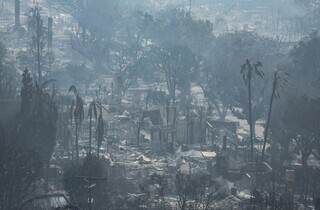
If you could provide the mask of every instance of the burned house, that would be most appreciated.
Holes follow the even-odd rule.
[[[176,133],[175,132],[175,126],[174,122],[175,114],[175,108],[173,107],[154,106],[148,110],[143,112],[144,119],[145,118],[150,118],[151,122],[152,122],[152,126],[150,130],[151,136],[151,147],[152,151],[158,152],[163,151],[167,151],[168,149],[172,149]]]
[[[238,123],[236,122],[221,121],[213,120],[209,120],[209,119],[205,121],[205,139],[206,143],[213,145],[216,144],[220,146],[221,148],[223,145],[223,137],[226,136],[230,144],[237,145],[238,140],[237,135]]]
[[[206,145],[205,137],[204,132],[205,134],[205,123],[206,117],[202,109],[194,108],[196,109],[189,109],[188,107],[187,111],[186,116],[179,117],[176,122],[177,126],[177,142],[181,144],[190,145],[197,144],[202,145]]]
[[[167,151],[172,148],[173,140],[172,136],[174,135],[174,131],[172,127],[173,126],[169,126],[157,125],[151,128],[151,147],[152,151],[156,152]]]

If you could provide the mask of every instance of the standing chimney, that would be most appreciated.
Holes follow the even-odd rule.
[[[20,27],[20,0],[15,0],[15,27],[18,28]]]

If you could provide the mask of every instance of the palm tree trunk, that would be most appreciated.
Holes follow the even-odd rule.
[[[49,188],[49,169],[50,165],[49,160],[46,160],[45,167],[45,182],[44,184],[45,188],[45,192],[48,192]]]
[[[202,128],[203,114],[202,109],[201,108],[200,112],[200,116],[199,129],[200,133],[199,131],[199,135],[201,150],[203,145]]]
[[[89,187],[89,198],[88,209],[91,210],[92,210],[92,188],[93,187]],[[91,175],[90,175],[88,180],[89,184],[89,186],[91,186]]]
[[[187,112],[186,116],[187,114],[186,119],[186,136],[187,134],[186,138],[187,144],[189,146],[190,143],[189,138],[190,138],[189,133],[189,105],[187,105]]]
[[[264,138],[262,154],[261,158],[261,162],[263,162],[264,158],[266,144],[267,138],[269,127],[271,116],[273,101],[275,94],[276,85],[274,83],[272,93],[269,106],[268,115],[266,126],[264,133]]]
[[[91,157],[91,156],[92,150],[91,152],[92,138],[91,140],[92,136],[91,138],[92,132],[92,114],[90,111],[90,115],[89,130],[89,157]]]
[[[174,92],[174,96],[173,111],[174,116],[173,119],[173,128],[175,131],[177,124],[177,115],[176,100],[176,88],[177,84],[175,83],[177,83],[175,80]],[[173,146],[175,141],[176,135],[175,137],[175,132],[172,132],[172,144]]]
[[[176,98],[175,93],[176,95],[176,87],[174,84],[173,99],[173,122],[172,126],[174,126],[171,128],[175,129],[176,125],[176,111],[175,106]],[[173,147],[175,139],[174,133],[175,132],[171,132],[172,144]]]
[[[307,169],[307,162],[309,157],[311,153],[303,152],[300,153],[302,154],[301,157],[302,155],[301,159],[302,167],[304,170],[305,172]]]
[[[40,17],[37,17],[37,35],[36,40],[37,38],[36,42],[37,40],[37,61],[38,73],[39,83],[41,80],[41,76],[42,78],[41,71],[41,62],[40,47]]]
[[[303,190],[302,194],[304,198],[304,206],[306,210],[307,197],[308,193],[308,167],[307,162],[310,155],[310,152],[309,154],[306,152],[301,151],[301,157],[302,155],[301,159],[303,175],[304,178],[303,183]]]
[[[251,120],[252,128],[252,132],[253,140],[255,140],[256,134],[256,129],[255,124],[256,126],[256,120],[254,118],[253,114],[251,115],[252,117],[252,122]]]
[[[140,136],[141,124],[143,122],[138,122],[137,133],[137,146],[139,147]]]
[[[76,147],[76,152],[78,164],[80,162],[79,159],[79,153],[78,142],[79,138],[78,140],[79,136],[78,131],[78,123],[76,123],[75,133],[76,135],[76,143],[75,141]]]
[[[176,98],[176,94],[175,96],[176,92],[176,89],[174,84],[173,90],[172,93],[173,91],[172,96],[172,101],[173,99],[172,103],[173,107],[175,106]]]
[[[74,147],[73,138],[71,138],[71,143],[70,141],[71,147],[71,160],[74,161],[74,154],[75,148]],[[72,137],[72,136],[71,135],[71,137]]]
[[[249,107],[249,118],[250,134],[250,140],[251,146],[250,161],[253,162],[253,136],[252,119],[252,110],[251,93],[251,78],[249,78],[248,85],[248,91]]]

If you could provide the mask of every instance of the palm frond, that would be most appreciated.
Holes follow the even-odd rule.
[[[89,106],[88,112],[88,116],[91,116],[92,114],[92,103],[90,103]]]
[[[52,102],[54,98],[58,95],[60,95],[62,98],[63,96],[60,92],[55,90],[55,92],[54,90],[51,96],[51,100]]]
[[[51,102],[51,97],[49,93],[46,93],[42,94],[42,98],[41,96],[42,100],[44,100],[46,102]]]
[[[262,63],[259,61],[256,62],[258,63],[253,64],[254,68],[254,74],[259,76],[261,78],[265,77],[264,76],[264,72],[260,70],[259,71],[259,67],[262,67]]]
[[[97,139],[98,143],[98,147],[100,147],[101,146],[105,130],[104,132],[104,122],[102,116],[102,114],[100,113],[98,121],[98,123],[96,131]]]
[[[82,109],[80,113],[79,119],[80,123],[82,123],[84,119],[84,110]]]
[[[240,73],[243,74],[244,74],[246,68],[246,64],[244,64],[241,66],[241,70]]]
[[[245,84],[247,87],[248,83],[248,79],[246,75],[244,73],[242,76]]]
[[[42,90],[47,87],[50,83],[54,83],[57,81],[54,79],[48,79],[50,80],[46,80],[45,83],[44,81],[40,87]]]
[[[110,111],[106,108],[99,102],[97,102],[99,107],[101,110],[102,112],[102,108],[104,110],[108,113],[110,113]]]
[[[288,82],[288,81],[287,77],[288,78],[290,74],[289,74],[278,69],[274,73],[274,79],[273,84],[276,92],[275,94],[275,98],[279,99],[280,97],[279,89],[284,87],[286,86]]]
[[[82,123],[82,122],[84,118],[84,103],[82,98],[78,95],[77,94],[76,101],[75,115],[75,119],[76,117],[78,121],[80,123]]]
[[[246,59],[246,61],[245,65],[250,66],[251,64],[249,60],[250,59]]]
[[[68,93],[72,92],[73,93],[76,95],[78,95],[78,93],[77,88],[73,85],[72,84],[69,88],[69,89]]]
[[[255,63],[255,66],[260,67],[262,67],[263,66],[261,62],[260,61],[257,61],[256,65]]]
[[[265,74],[264,73],[264,72],[259,70],[255,68],[255,73],[254,71],[255,75],[257,75],[261,78],[263,78]]]
[[[97,107],[95,103],[93,103],[93,107],[94,115],[95,119],[97,119]]]
[[[75,100],[73,99],[71,104],[70,113],[70,122],[72,123],[73,116],[75,103]]]

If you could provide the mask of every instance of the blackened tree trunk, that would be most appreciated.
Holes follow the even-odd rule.
[[[41,21],[40,17],[38,20],[37,18],[37,33],[36,31],[37,36],[36,40],[37,44],[37,60],[38,74],[39,80],[40,82],[42,77],[41,70],[41,59],[40,48],[41,50],[40,43],[40,38],[41,40],[40,35],[41,37],[40,32],[40,19]]]
[[[138,122],[137,125],[138,123],[137,128],[137,145],[139,148],[140,144],[140,132],[142,124],[142,122]]]
[[[253,161],[253,157],[254,139],[254,135],[253,131],[254,131],[253,125],[252,114],[252,97],[251,82],[253,74],[254,74],[260,77],[261,78],[263,78],[264,74],[264,73],[257,68],[262,67],[262,63],[258,61],[256,64],[253,64],[247,59],[245,64],[242,65],[242,68],[240,72],[242,75],[245,83],[248,89],[248,100],[249,110],[248,108],[249,116],[250,135],[251,149],[251,162]]]
[[[79,137],[78,124],[76,121],[76,125],[74,126],[76,126],[75,131],[76,139],[75,143],[76,149],[76,153],[78,164],[80,162],[79,155],[79,149],[78,145]]]
[[[262,154],[261,158],[261,162],[265,161],[264,160],[264,157],[266,144],[269,128],[271,116],[273,102],[275,94],[276,88],[276,80],[275,82],[274,80],[273,85],[272,93],[269,106],[268,115],[267,121],[264,133],[264,138]]]
[[[105,125],[102,118],[102,112],[101,112],[98,119],[97,132],[96,130],[97,144],[98,148],[97,149],[97,155],[99,159],[100,150],[100,146],[102,145],[102,143],[105,133]]]
[[[250,141],[251,145],[250,158],[251,163],[253,160],[253,150],[254,146],[253,148],[254,143],[253,138],[254,138],[253,135],[252,114],[252,108],[251,91],[251,76],[249,77],[248,86],[248,96],[249,104],[248,102],[249,106],[249,118],[250,134]]]
[[[92,142],[92,112],[90,112],[89,115],[90,119],[89,120],[89,157],[91,157],[92,151],[91,152]]]

